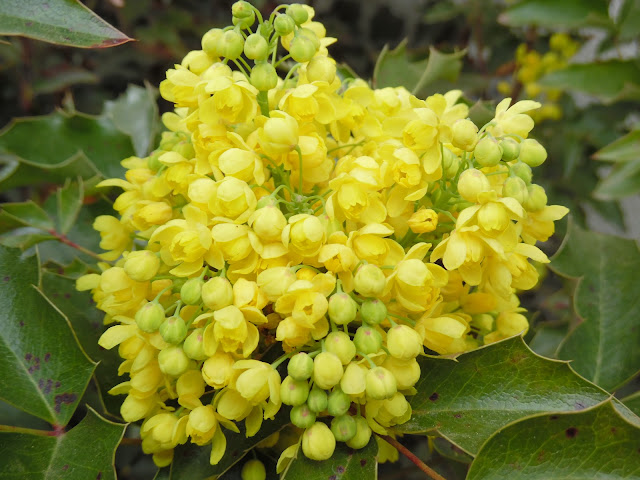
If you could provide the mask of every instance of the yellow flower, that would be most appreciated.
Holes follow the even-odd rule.
[[[438,214],[432,209],[421,208],[414,213],[408,221],[409,228],[415,233],[428,233],[434,231],[438,224]]]
[[[288,114],[282,111],[271,111],[270,116],[258,130],[258,140],[261,147],[267,155],[280,155],[288,153],[292,151],[298,143],[298,124],[296,120]]]
[[[469,332],[468,316],[461,314],[455,314],[451,313],[442,315],[437,317],[423,316],[417,323],[415,327],[416,331],[423,337],[423,342],[426,347],[441,354],[450,353],[456,353],[456,350],[451,348],[454,344],[454,340],[460,339]]]
[[[259,338],[259,334],[257,328],[252,324],[247,322],[241,310],[232,305],[223,308],[214,312],[213,316],[215,320],[214,327],[214,337],[216,341],[222,348],[226,352],[235,352],[240,349],[245,358],[256,348]]]
[[[524,100],[517,102],[510,107],[511,98],[506,98],[499,103],[496,108],[494,121],[495,125],[486,129],[495,137],[499,137],[508,134],[514,134],[526,138],[533,127],[534,123],[530,116],[525,113],[541,107],[541,103],[530,100]]]
[[[290,217],[288,225],[283,229],[281,237],[283,245],[295,253],[305,257],[312,257],[317,255],[326,240],[326,229],[318,217],[307,214],[299,214]]]
[[[132,244],[132,230],[128,228],[119,220],[113,216],[103,215],[99,215],[95,220],[92,227],[99,232],[101,237],[100,248],[109,251],[101,254],[101,257],[109,261],[115,260],[121,255],[123,251],[130,249]]]
[[[214,409],[210,404],[205,406],[198,406],[189,413],[188,420],[186,426],[186,434],[191,437],[192,444],[200,445],[205,445],[211,441],[218,427],[218,423]]]
[[[217,389],[223,388],[229,384],[234,373],[233,367],[234,363],[234,359],[230,354],[218,351],[207,359],[202,366],[202,374],[203,378],[207,384]]]

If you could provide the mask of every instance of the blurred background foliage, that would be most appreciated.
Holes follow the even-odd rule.
[[[342,74],[370,78],[376,87],[404,85],[421,97],[451,89],[462,89],[476,124],[490,119],[497,99],[509,96],[516,100],[532,98],[544,105],[535,115],[536,127],[532,134],[548,149],[550,158],[539,171],[537,179],[546,189],[550,202],[568,206],[577,225],[593,230],[614,233],[636,240],[640,237],[640,223],[635,212],[640,205],[640,70],[638,37],[640,33],[640,0],[538,0],[508,1],[490,0],[309,0],[330,35],[340,39],[329,51],[343,67]],[[92,218],[111,209],[109,199],[92,191],[98,179],[123,174],[116,160],[135,154],[143,156],[152,151],[161,128],[157,115],[172,108],[168,102],[158,101],[156,87],[169,69],[190,50],[199,49],[200,38],[208,29],[229,24],[230,0],[86,0],[85,5],[135,41],[112,48],[81,49],[51,44],[24,37],[6,36],[0,43],[0,135],[0,202],[32,202],[42,207],[5,207],[0,216],[0,244],[27,249],[40,242],[41,261],[62,278],[74,278],[84,272],[89,257],[56,240],[65,239],[96,251],[98,239],[91,229]],[[552,358],[562,358],[561,348],[567,334],[581,321],[571,305],[576,281],[564,279],[548,271],[541,287],[523,298],[523,305],[533,314],[532,327],[526,339],[535,351]],[[406,445],[449,479],[463,478],[470,458],[443,439],[428,443],[424,438],[406,437]],[[136,445],[120,447],[117,462],[120,479],[152,478],[156,470]],[[381,469],[381,478],[411,478],[415,469],[403,458],[399,466]],[[119,411],[107,397],[105,409],[97,386],[91,385],[84,401],[102,411]],[[16,416],[18,412],[4,404],[0,410],[2,423],[24,421],[38,429],[38,422]],[[66,222],[59,198],[75,197],[77,212]],[[42,233],[41,212],[56,219],[57,233]],[[565,221],[554,239],[542,247],[550,254],[557,250],[567,225]],[[638,391],[637,377],[616,392],[620,398]],[[88,351],[95,360],[102,358],[105,372],[116,363],[104,353]],[[279,2],[255,0],[251,3],[269,13]],[[126,436],[137,436],[131,427]]]

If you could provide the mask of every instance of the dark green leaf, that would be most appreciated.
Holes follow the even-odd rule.
[[[621,400],[624,405],[637,415],[640,416],[640,391],[626,397]]]
[[[5,203],[0,205],[1,210],[0,213],[0,232],[5,232],[21,226],[25,226],[32,227],[47,231],[55,229],[53,221],[43,209],[32,201],[17,203]]]
[[[64,186],[58,189],[57,194],[58,216],[57,214],[58,226],[58,231],[63,234],[67,234],[75,223],[83,203],[84,195],[84,188],[81,178],[77,182],[73,182],[67,179]]]
[[[173,480],[205,478],[216,475],[221,475],[234,465],[250,450],[257,444],[272,434],[280,430],[289,423],[289,409],[282,409],[273,420],[265,420],[256,436],[247,438],[244,433],[244,429],[240,427],[240,433],[235,433],[228,430],[224,431],[227,441],[226,451],[220,462],[214,466],[210,465],[211,445],[202,447],[191,444],[179,446],[175,449],[174,459],[171,468],[171,474],[169,478]]]
[[[634,130],[623,136],[601,149],[593,155],[593,158],[604,161],[619,162],[625,162],[633,160],[640,159],[640,129]]]
[[[610,400],[583,412],[539,415],[513,423],[496,433],[485,443],[472,464],[468,475],[467,480],[518,479],[536,480],[561,479],[611,479],[638,478],[640,462],[640,429],[629,423],[618,414]]]
[[[12,479],[47,480],[52,479],[81,480],[98,479],[102,480],[115,479],[115,470],[113,464],[114,453],[123,435],[125,426],[107,421],[90,409],[80,423],[67,432],[57,436],[44,436],[21,433],[0,433],[0,479]]]
[[[87,179],[99,175],[109,178],[123,176],[124,170],[120,164],[121,160],[134,154],[130,138],[116,128],[111,119],[104,116],[97,117],[81,114],[70,114],[59,110],[47,116],[22,118],[15,120],[0,133],[0,155],[12,163],[5,178],[0,178],[0,190],[31,184],[62,182],[68,177]],[[16,167],[13,162],[19,162]],[[41,139],[34,142],[34,138]]]
[[[433,439],[433,446],[436,451],[441,455],[446,458],[459,462],[467,464],[471,463],[473,457],[466,453],[457,446],[449,441],[442,437],[437,437]]]
[[[576,375],[567,363],[549,360],[538,356],[529,349],[519,336],[457,356],[456,360],[439,357],[427,357],[420,359],[422,375],[416,386],[417,393],[410,401],[413,411],[411,419],[405,424],[397,426],[396,430],[407,433],[439,433],[472,455],[476,453],[482,444],[492,433],[510,422],[535,413],[554,411],[573,411],[592,406],[608,398],[607,393]]]
[[[543,326],[536,331],[535,335],[529,343],[529,347],[535,352],[540,355],[549,358],[555,358],[558,347],[567,335],[567,326],[553,327],[547,326]]]
[[[616,22],[619,34],[619,38],[624,41],[632,39],[640,35],[640,22],[638,22],[638,18],[640,18],[640,0],[625,0],[621,9],[620,14]]]
[[[0,236],[0,245],[4,245],[5,247],[18,248],[23,251],[28,249],[37,244],[48,241],[57,241],[56,237],[52,235],[33,232],[32,229],[29,228],[25,229],[18,229],[14,230],[9,233]],[[23,230],[30,230],[30,233],[22,233]]]
[[[640,267],[640,253],[634,241],[584,230],[571,221],[562,245],[552,260],[551,268],[561,275],[579,279],[574,296],[574,310],[583,320],[567,337],[558,350],[559,358],[572,361],[571,366],[583,376],[610,391],[624,383],[640,370],[640,303],[640,284],[636,281]]]
[[[131,137],[137,157],[147,156],[153,149],[156,137],[161,127],[156,100],[157,93],[148,85],[144,88],[136,85],[129,85],[126,92],[114,101],[105,102],[105,113],[119,130]]]
[[[77,0],[30,0],[26,2],[21,0],[3,0],[0,4],[0,35],[19,35],[62,45],[72,46],[84,48],[103,48],[118,45],[132,40],[99,17]]]
[[[51,77],[43,78],[34,81],[33,90],[35,95],[42,94],[53,93],[58,92],[75,85],[84,84],[99,84],[100,78],[94,73],[84,69],[71,67],[57,73]]]
[[[0,371],[4,372],[0,378],[0,398],[25,411],[57,425],[66,425],[74,411],[95,367],[79,346],[66,318],[52,306],[40,289],[40,269],[38,256],[22,258],[19,250],[0,246],[0,327]]]
[[[619,199],[636,193],[640,191],[640,157],[637,160],[629,161],[616,165],[612,170],[597,186],[593,193],[597,198],[606,199]]]
[[[559,28],[577,28],[587,26],[613,27],[608,15],[608,7],[607,2],[600,0],[526,0],[517,3],[504,11],[498,18],[501,23],[514,27],[529,25],[539,26],[550,29]]]
[[[302,452],[298,451],[297,457],[293,459],[281,476],[281,480],[325,480],[333,476],[342,480],[356,480],[377,478],[377,461],[376,457],[378,449],[376,439],[372,437],[368,445],[358,450],[351,449],[342,443],[337,443],[336,449],[330,459],[320,462],[308,459]]]
[[[431,47],[428,59],[415,62],[411,61],[406,51],[407,40],[403,40],[393,51],[385,45],[377,60],[373,76],[374,85],[378,88],[403,86],[412,93],[420,97],[424,95],[426,89],[430,84],[439,79],[445,79],[451,81],[455,81],[462,67],[461,58],[465,55],[465,51],[456,52],[451,54],[444,54]]]
[[[609,60],[600,62],[584,64],[573,64],[562,70],[557,70],[546,75],[539,80],[540,85],[582,92],[596,97],[606,104],[621,100],[640,100],[640,68],[635,61]]]
[[[475,124],[480,126],[484,125],[493,119],[495,114],[495,106],[491,103],[480,100],[475,103],[469,108],[469,117]]]

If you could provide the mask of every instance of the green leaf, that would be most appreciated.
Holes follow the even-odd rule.
[[[325,480],[333,476],[342,480],[349,480],[372,479],[377,477],[377,461],[376,457],[378,449],[376,441],[373,436],[366,447],[357,450],[349,448],[341,442],[337,443],[336,449],[330,459],[320,462],[309,459],[299,450],[296,458],[292,460],[288,467],[281,476],[281,480]]]
[[[597,160],[615,162],[625,162],[633,160],[640,159],[640,129],[632,131],[616,140],[593,154],[593,158]]]
[[[41,78],[34,80],[33,87],[32,86],[34,95],[53,93],[59,92],[75,85],[84,84],[96,84],[100,82],[100,77],[92,72],[81,68],[73,67],[64,67],[66,68],[50,77]]]
[[[640,416],[640,391],[639,391],[626,397],[621,400],[624,405],[637,415]]]
[[[5,232],[23,226],[27,226],[36,228],[47,231],[55,229],[53,221],[43,209],[32,201],[27,202],[13,203],[8,203],[0,204],[1,209],[0,214],[0,232]]]
[[[596,97],[606,105],[621,100],[640,100],[640,68],[635,61],[615,60],[609,60],[600,62],[584,64],[573,64],[564,69],[551,72],[540,79],[539,83],[544,86],[553,87],[571,91],[579,91]]]
[[[272,434],[280,430],[289,423],[289,410],[282,408],[273,420],[264,421],[258,433],[252,437],[246,438],[244,428],[239,425],[240,433],[235,433],[228,430],[224,431],[227,441],[226,451],[220,462],[214,466],[210,465],[211,445],[202,447],[191,444],[181,445],[176,448],[169,478],[173,480],[205,478],[216,475],[222,475],[240,460],[250,450],[257,444]]]
[[[67,320],[48,300],[40,289],[40,269],[38,256],[21,258],[19,250],[0,246],[0,313],[0,370],[3,374],[0,378],[0,398],[25,411],[56,425],[67,425],[87,385],[95,366],[80,348]]]
[[[567,233],[559,250],[552,259],[551,268],[560,275],[579,279],[573,299],[575,313],[584,320],[572,330],[561,345],[558,352],[559,358],[572,361],[571,365],[579,374],[610,391],[623,384],[640,370],[640,302],[640,284],[636,281],[640,267],[640,253],[634,241],[584,230],[571,221]]]
[[[498,18],[499,22],[512,27],[519,27],[528,25],[539,26],[549,29],[576,28],[587,26],[596,26],[612,28],[612,23],[608,15],[608,4],[603,0],[526,0],[517,3],[504,11]]]
[[[548,358],[555,358],[555,354],[561,342],[563,341],[567,334],[567,326],[563,325],[558,327],[544,326],[538,329],[529,343],[529,347],[537,354]]]
[[[537,480],[558,479],[609,479],[638,478],[639,462],[640,429],[629,423],[618,414],[611,401],[606,402],[582,412],[538,415],[509,425],[495,434],[485,443],[472,464],[467,477],[468,480],[517,479]]]
[[[66,235],[75,223],[83,203],[84,195],[84,189],[82,179],[79,178],[77,182],[73,182],[68,179],[62,187],[57,190],[58,219],[58,231]]]
[[[609,200],[614,199],[619,199],[636,193],[640,191],[640,157],[636,160],[630,161],[616,165],[608,175],[600,181],[593,193],[597,198]]]
[[[610,397],[607,393],[576,375],[567,363],[546,359],[537,355],[529,349],[519,336],[460,355],[454,359],[439,357],[424,357],[419,360],[422,373],[421,378],[415,386],[417,393],[410,401],[413,411],[411,419],[405,424],[396,426],[395,430],[405,433],[438,433],[457,445],[469,454],[475,454],[483,443],[492,433],[510,422],[532,414],[552,411],[557,412],[578,410],[595,405]]]
[[[103,20],[77,0],[30,0],[26,2],[21,0],[3,0],[0,4],[0,35],[18,35],[58,44],[83,48],[104,48],[122,44],[133,40]]]
[[[625,0],[621,9],[620,14],[617,20],[617,26],[620,40],[630,40],[640,35],[640,22],[638,22],[638,18],[640,18],[640,0]]]
[[[33,184],[62,182],[68,177],[88,179],[98,175],[108,178],[124,176],[124,169],[120,164],[121,160],[134,154],[130,137],[118,130],[111,119],[104,116],[95,116],[57,111],[49,115],[37,117],[29,117],[13,120],[4,130],[0,131],[0,163],[8,163],[0,179],[0,190]]]
[[[388,46],[384,47],[379,56],[376,63],[373,76],[373,84],[378,88],[403,86],[413,94],[419,97],[424,96],[428,86],[437,80],[444,79],[452,82],[456,80],[462,67],[461,58],[466,54],[465,50],[449,54],[443,54],[431,46],[428,59],[412,62],[406,50],[407,40],[405,39],[393,50],[389,50]]]
[[[113,464],[115,451],[124,432],[125,426],[107,421],[90,409],[80,423],[67,432],[56,436],[45,436],[22,433],[0,432],[0,479],[13,479],[46,480],[53,479],[78,480],[96,479],[107,480],[116,478]]]
[[[34,232],[32,228],[25,228],[25,229],[17,229],[3,235],[0,235],[0,245],[4,245],[5,247],[18,248],[23,251],[28,249],[37,244],[48,241],[57,241],[57,237],[52,235]],[[24,230],[29,231],[24,234]]]
[[[125,93],[116,100],[106,102],[104,112],[119,130],[131,137],[137,157],[145,157],[153,150],[156,138],[161,128],[156,100],[157,92],[148,85],[144,87],[129,85]]]

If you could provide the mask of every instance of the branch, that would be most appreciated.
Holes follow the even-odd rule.
[[[48,233],[55,237],[58,241],[75,249],[101,262],[105,262],[105,260],[97,254],[78,244],[72,241],[65,235],[60,233],[53,229],[50,230],[47,230],[47,234]]]
[[[393,437],[385,435],[381,435],[376,433],[377,436],[384,440],[395,448],[401,453],[405,456],[413,463],[430,478],[433,480],[447,480],[440,475],[435,471],[428,466],[414,454],[395,439]]]

